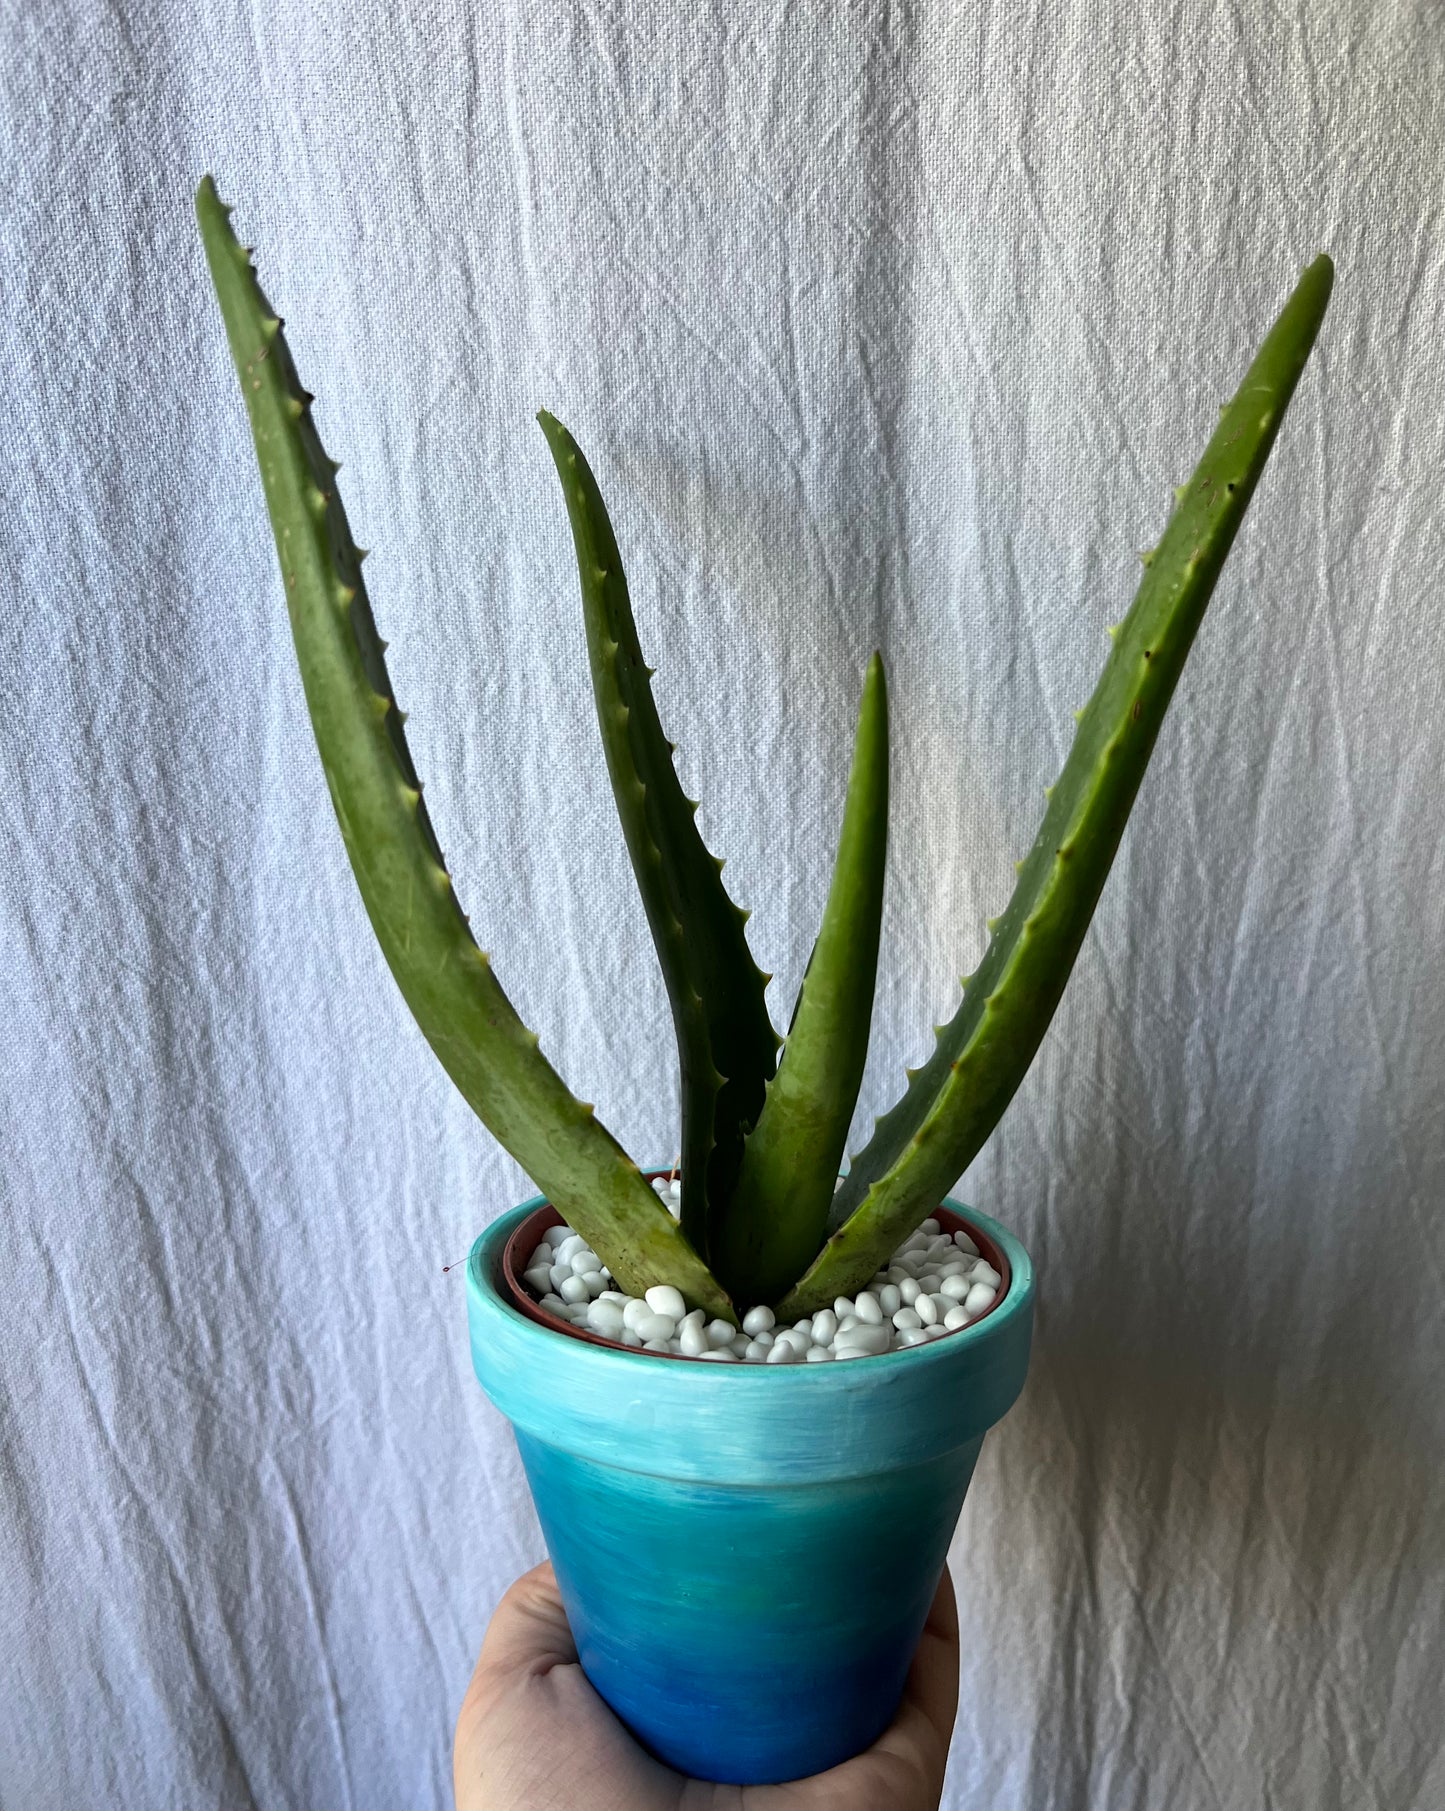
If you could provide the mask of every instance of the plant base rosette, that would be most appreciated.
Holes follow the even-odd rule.
[[[950,1200],[944,1207],[1007,1260],[1008,1289],[980,1322],[922,1347],[829,1365],[718,1365],[636,1352],[558,1329],[527,1313],[504,1275],[503,1252],[520,1227],[547,1208],[540,1196],[502,1217],[477,1240],[466,1267],[473,1362],[483,1390],[512,1424],[584,1670],[609,1705],[657,1758],[693,1777],[736,1783],[774,1782],[815,1774],[867,1748],[893,1718],[986,1430],[1005,1414],[1022,1388],[1029,1356],[1034,1288],[1028,1253],[997,1223]]]

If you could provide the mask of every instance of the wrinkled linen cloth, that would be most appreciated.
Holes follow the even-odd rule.
[[[1431,1811],[1442,1804],[1445,894],[1441,463],[1445,458],[1444,13],[1428,4],[779,6],[636,4],[14,0],[0,36],[4,392],[0,1191],[0,1801],[7,1810],[447,1806],[450,1727],[491,1606],[543,1549],[512,1441],[470,1376],[458,1258],[530,1185],[470,1114],[411,1023],[368,931],[314,753],[242,407],[192,221],[194,184],[214,170],[287,329],[351,515],[436,824],[476,931],[550,1058],[640,1159],[668,1159],[676,1142],[676,1070],[665,1000],[599,757],[566,517],[534,411],[552,407],[580,437],[614,513],[662,712],[785,1025],[825,896],[863,662],[882,648],[893,698],[894,836],[874,1039],[853,1148],[930,1044],[1008,891],[1149,544],[1300,266],[1326,248],[1340,270],[1333,309],[1186,675],[1064,1005],[1008,1116],[957,1191],[1022,1236],[1040,1267],[1037,1356],[1022,1403],[987,1442],[952,1554],[965,1640],[947,1806],[1038,1811]]]

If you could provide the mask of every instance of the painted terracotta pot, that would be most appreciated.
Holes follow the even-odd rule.
[[[892,1720],[985,1433],[1016,1401],[1027,1370],[1032,1328],[1033,1270],[1024,1248],[993,1220],[951,1201],[945,1207],[1007,1262],[998,1303],[970,1328],[907,1351],[825,1364],[732,1365],[651,1355],[558,1331],[516,1305],[502,1259],[525,1221],[528,1251],[556,1215],[539,1197],[504,1216],[479,1237],[468,1259],[468,1308],[474,1366],[483,1389],[513,1427],[585,1672],[611,1707],[657,1757],[690,1776],[733,1783],[779,1782],[819,1772],[866,1748]]]

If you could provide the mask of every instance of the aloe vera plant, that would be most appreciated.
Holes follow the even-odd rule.
[[[1327,256],[1308,266],[1221,418],[1172,515],[1114,643],[1006,909],[937,1044],[834,1190],[866,1060],[881,923],[888,812],[888,702],[881,659],[867,669],[832,886],[785,1040],[775,1035],[739,908],[729,897],[677,778],[639,643],[617,543],[593,474],[566,428],[547,412],[539,417],[561,480],[578,562],[591,675],[604,752],[622,827],[667,985],[681,1067],[683,1213],[675,1223],[626,1152],[552,1069],[507,999],[459,906],[421,795],[344,511],[282,332],[209,177],[196,195],[201,234],[253,432],[309,711],[342,837],[379,944],[422,1031],[473,1109],[633,1295],[662,1280],[714,1315],[765,1302],[791,1320],[858,1289],[956,1181],[988,1138],[1030,1066],[1071,972],[1189,649],[1319,329],[1334,276]]]

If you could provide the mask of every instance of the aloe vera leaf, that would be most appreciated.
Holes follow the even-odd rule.
[[[855,1161],[835,1203],[835,1229],[811,1268],[778,1307],[779,1316],[793,1319],[862,1285],[950,1188],[989,1136],[1030,1065],[1063,990],[1107,875],[1184,661],[1315,339],[1330,295],[1334,266],[1323,256],[1308,267],[1222,416],[1156,550],[1146,558],[1145,577],[1079,725],[1076,738],[1014,892],[953,1019],[937,1033],[936,1048]]]
[[[321,446],[278,319],[259,288],[248,253],[237,243],[209,176],[195,198],[201,234],[252,428],[308,706],[341,834],[376,936],[411,1011],[446,1070],[481,1119],[632,1294],[662,1280],[674,1282],[694,1305],[732,1317],[727,1298],[634,1164],[596,1118],[592,1107],[571,1095],[513,1009],[459,907],[421,795],[344,511],[336,491],[335,466]]]
[[[712,1254],[713,1269],[738,1301],[773,1302],[806,1270],[824,1240],[836,1180],[866,1061],[873,1003],[886,869],[888,800],[888,704],[881,656],[874,654],[865,678],[839,844],[826,906],[779,1062],[757,1124],[747,1138],[739,1180],[721,1237]]]
[[[721,879],[722,863],[708,852],[694,819],[698,803],[685,797],[673,764],[674,745],[665,738],[651,692],[651,671],[643,661],[617,542],[594,476],[569,431],[545,410],[538,415],[561,480],[577,555],[592,682],[605,757],[624,836],[664,975],[675,1027],[681,1073],[682,1229],[697,1250],[708,1256],[713,1231],[728,1206],[740,1162],[743,1136],[759,1114],[779,1045],[763,998],[768,979],[752,961],[744,929],[748,915],[729,898]]]

